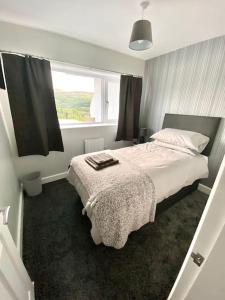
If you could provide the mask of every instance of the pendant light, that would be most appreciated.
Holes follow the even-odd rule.
[[[142,19],[135,22],[133,26],[131,37],[129,45],[129,48],[136,51],[142,51],[151,48],[153,44],[152,41],[152,34],[151,25],[150,21],[144,19],[144,11],[149,5],[149,1],[142,1],[140,5],[142,8]]]

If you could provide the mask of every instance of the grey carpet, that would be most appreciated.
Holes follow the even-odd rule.
[[[24,261],[31,278],[35,283],[36,300],[88,300],[93,299],[100,300],[105,299],[132,300],[136,299],[165,300],[174,282],[193,236],[207,199],[205,195],[197,191],[186,197],[165,212],[158,216],[154,224],[148,224],[130,235],[127,243],[123,249],[117,250],[100,245],[96,246],[93,242],[90,235],[90,222],[87,217],[81,215],[82,205],[80,199],[72,186],[65,180],[60,180],[53,183],[46,184],[42,194],[32,198],[26,196],[24,206],[24,231],[23,254]]]

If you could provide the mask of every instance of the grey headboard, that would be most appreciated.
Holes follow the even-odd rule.
[[[162,128],[174,128],[198,132],[207,136],[211,139],[209,143],[203,152],[203,154],[209,156],[210,153],[213,145],[214,140],[216,136],[217,132],[221,120],[222,119],[218,117],[198,116],[191,115],[169,114],[165,114],[165,115]]]

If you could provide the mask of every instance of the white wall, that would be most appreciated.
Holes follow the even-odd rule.
[[[17,244],[17,234],[18,218],[19,202],[19,198],[20,194],[18,181],[16,175],[15,169],[13,163],[13,158],[11,152],[8,138],[3,120],[2,110],[0,104],[0,208],[10,205],[11,206],[9,216],[9,228],[14,240]]]
[[[4,22],[0,22],[0,50],[7,50],[41,56],[55,60],[90,67],[109,70],[124,73],[142,75],[144,71],[144,61],[124,54],[87,43],[61,35],[52,33],[45,31],[29,28]]]
[[[42,171],[42,177],[46,177],[53,174],[57,174],[68,170],[68,166],[72,157],[80,154],[84,153],[84,139],[87,138],[104,137],[105,141],[106,148],[119,148],[129,144],[122,142],[114,142],[117,126],[108,126],[106,127],[94,127],[74,129],[62,129],[62,134],[64,146],[65,150],[64,153],[56,152],[52,152],[49,156],[45,157],[37,156],[38,155],[28,157],[18,158],[16,160],[16,166],[19,173],[18,174],[19,176],[38,169]]]
[[[68,37],[39,30],[24,27],[6,23],[0,21],[0,32],[1,50],[13,51],[31,54],[65,62],[100,69],[104,69],[118,72],[138,75],[142,75],[144,71],[144,61],[113,51],[82,42]],[[83,153],[83,143],[86,138],[105,137],[105,144],[106,148],[118,148],[129,144],[122,142],[115,142],[116,130],[116,126],[95,127],[62,129],[62,134],[65,151],[64,153],[56,152],[52,152],[48,157],[43,157],[38,155],[19,158],[17,157],[17,151],[14,133],[8,99],[6,92],[2,91],[0,99],[7,122],[7,127],[9,132],[11,149],[15,157],[15,165],[18,176],[34,171],[40,170],[43,178],[60,173],[65,172],[72,157]]]

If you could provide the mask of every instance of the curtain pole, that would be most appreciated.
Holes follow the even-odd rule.
[[[31,56],[35,58],[49,60],[51,63],[51,61],[57,63],[67,64],[67,65],[71,64],[77,67],[83,68],[91,70],[99,71],[103,71],[111,73],[116,73],[122,75],[131,76],[139,78],[143,78],[143,76],[131,74],[123,73],[121,72],[104,69],[100,69],[92,67],[84,66],[72,63],[62,61],[58,60],[51,59],[49,58],[36,55],[27,54],[19,52],[10,51],[4,50],[0,50],[1,55],[3,53],[5,53],[19,55],[24,56],[26,55]]]

